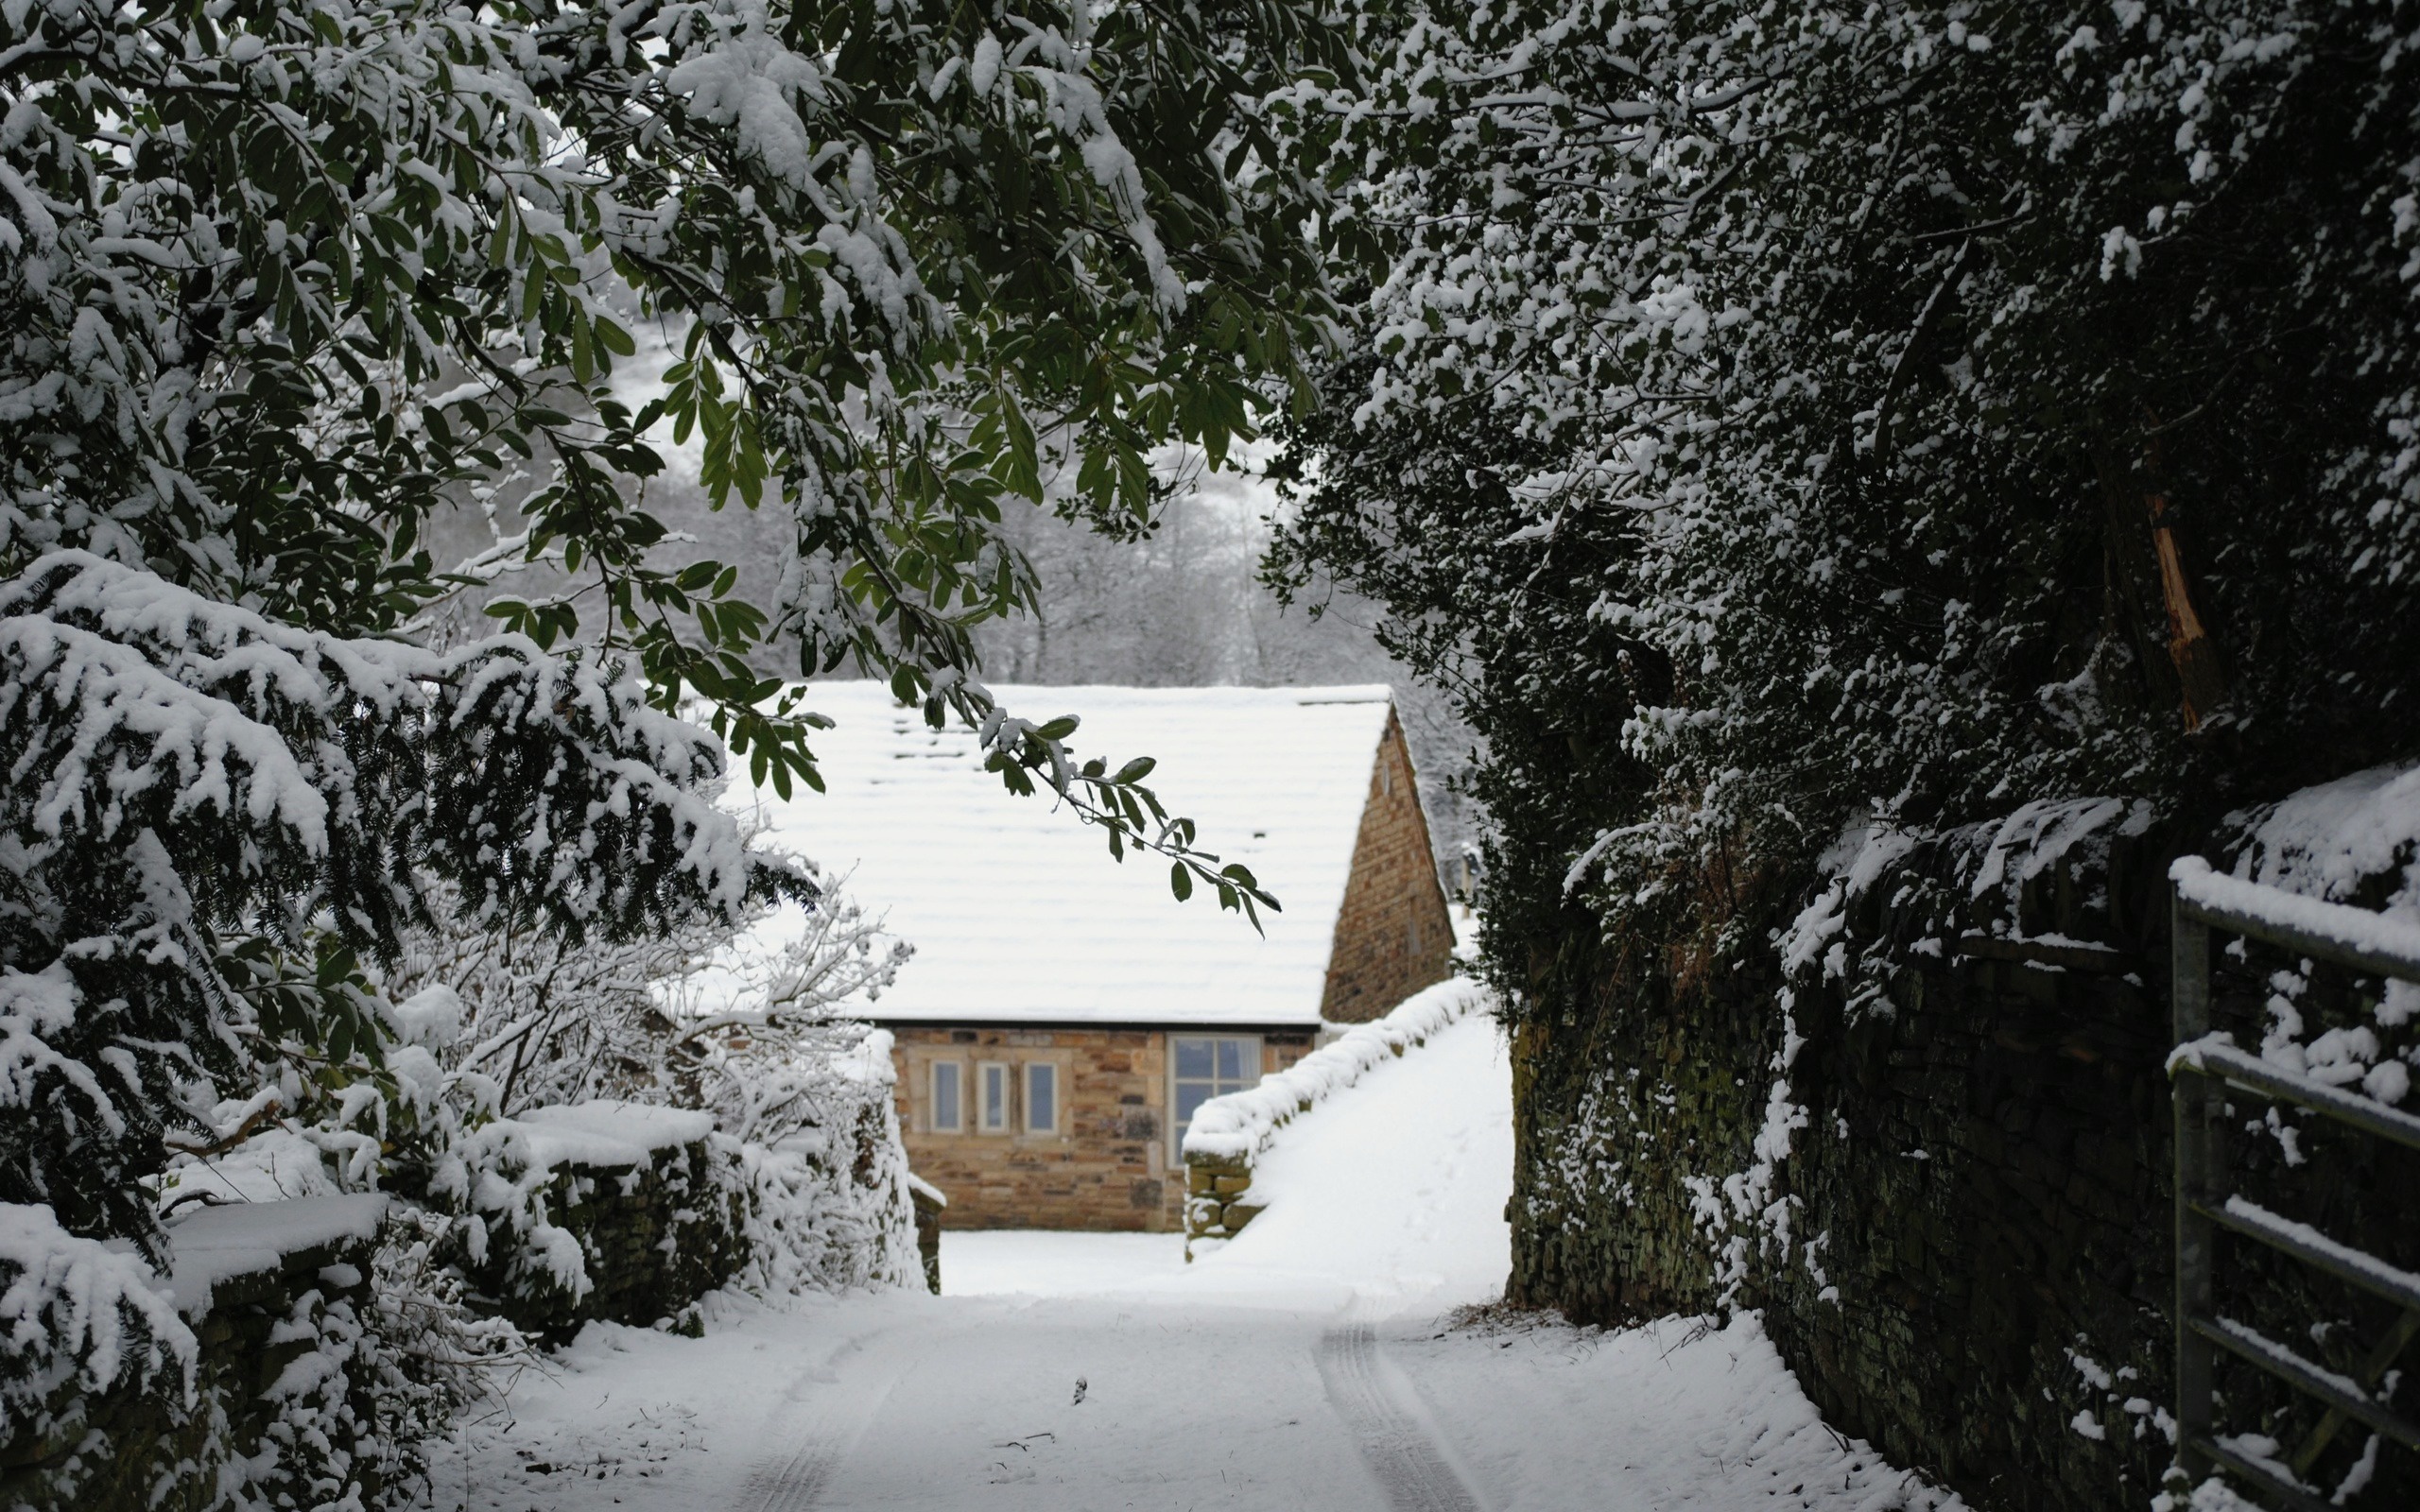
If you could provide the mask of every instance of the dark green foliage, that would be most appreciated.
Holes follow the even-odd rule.
[[[1433,112],[1372,125],[1404,166],[1357,201],[1368,223],[1393,238],[1395,272],[1370,296],[1366,350],[1322,379],[1330,408],[1294,436],[1314,478],[1274,567],[1282,581],[1326,570],[1391,604],[1396,648],[1462,689],[1491,748],[1478,782],[1501,829],[1494,915],[1505,949],[1563,914],[1564,867],[1617,937],[1763,947],[1722,927],[1743,885],[1803,888],[1816,853],[1856,816],[1926,830],[2001,815],[2032,799],[2122,791],[2197,816],[2420,748],[2420,621],[2410,611],[2420,554],[2408,416],[2420,393],[2410,302],[2408,164],[2420,161],[2419,96],[2394,6],[2156,8],[2135,25],[2095,9],[1889,7],[1858,19],[1747,7],[1606,6],[1516,66],[1549,107],[1477,63],[1547,31],[1554,5],[1455,20],[1375,71],[1437,101]]]

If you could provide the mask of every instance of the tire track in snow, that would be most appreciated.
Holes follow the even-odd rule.
[[[809,1437],[787,1462],[777,1468],[761,1469],[750,1479],[746,1500],[741,1503],[752,1512],[810,1512],[838,1462],[845,1446],[832,1437]]]
[[[786,1460],[759,1465],[748,1477],[736,1504],[746,1512],[812,1512],[844,1455],[855,1445],[908,1368],[923,1356],[920,1349],[908,1357],[893,1355],[860,1390],[852,1392],[848,1408],[809,1413],[801,1421],[793,1419],[800,1445]],[[846,1344],[825,1366],[862,1349],[874,1334]]]
[[[1319,1342],[1316,1358],[1329,1400],[1344,1420],[1394,1512],[1482,1512],[1482,1505],[1421,1423],[1417,1412],[1387,1377],[1373,1327],[1363,1322],[1331,1330]]]

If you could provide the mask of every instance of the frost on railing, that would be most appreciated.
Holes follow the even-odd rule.
[[[2300,894],[2218,872],[2200,857],[2188,856],[2174,862],[2169,874],[2179,899],[2222,925],[2305,951],[2320,950],[2354,969],[2391,975],[2420,974],[2420,927],[2381,914]]]

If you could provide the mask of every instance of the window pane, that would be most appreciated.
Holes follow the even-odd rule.
[[[1218,1076],[1221,1081],[1234,1082],[1242,1078],[1243,1042],[1236,1040],[1217,1040],[1218,1057]]]
[[[985,1130],[1003,1130],[1008,1125],[1008,1067],[996,1064],[988,1064],[981,1067],[982,1125]]]
[[[960,1067],[955,1062],[935,1062],[932,1066],[932,1127],[942,1131],[957,1131],[960,1126],[961,1113]]]
[[[1208,1079],[1213,1074],[1213,1041],[1205,1039],[1179,1039],[1174,1041],[1176,1074],[1181,1078]]]
[[[1213,1096],[1213,1089],[1207,1082],[1189,1082],[1180,1081],[1176,1090],[1176,1119],[1179,1125],[1188,1124],[1202,1102]]]
[[[1027,1081],[1026,1111],[1028,1128],[1034,1130],[1048,1130],[1055,1126],[1055,1066],[1047,1063],[1031,1063],[1026,1068]]]

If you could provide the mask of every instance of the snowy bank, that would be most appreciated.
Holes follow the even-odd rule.
[[[1279,1128],[1360,1079],[1369,1070],[1400,1055],[1491,1002],[1485,989],[1476,982],[1457,978],[1437,984],[1411,996],[1381,1019],[1353,1026],[1337,1040],[1287,1069],[1265,1076],[1255,1087],[1205,1101],[1194,1115],[1182,1147],[1189,1162],[1197,1158],[1224,1162],[1247,1162],[1267,1147]]]
[[[1187,1255],[1199,1246],[1213,1247],[1236,1236],[1268,1207],[1254,1167],[1284,1126],[1353,1087],[1373,1071],[1451,1028],[1492,1001],[1482,987],[1456,978],[1416,992],[1381,1020],[1357,1025],[1288,1069],[1263,1077],[1255,1087],[1205,1102],[1196,1112],[1185,1137]]]

